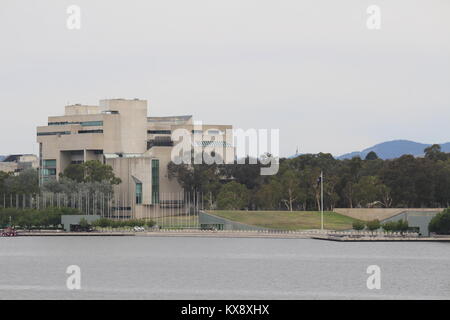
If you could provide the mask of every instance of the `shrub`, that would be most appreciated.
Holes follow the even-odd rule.
[[[89,229],[91,225],[88,222],[85,218],[81,218],[79,222],[80,228],[84,231]]]
[[[409,226],[408,222],[403,220],[399,220],[397,223],[396,230],[403,233],[404,232],[406,232],[408,230]]]
[[[390,221],[385,223],[382,225],[383,230],[387,232],[392,232],[396,231],[397,225],[398,224],[394,221]]]
[[[103,227],[120,228],[131,227],[131,228],[137,226],[141,227],[146,226],[152,226],[156,223],[153,221],[146,221],[142,219],[119,220],[115,220],[106,218],[101,218],[94,222],[95,227],[96,226]]]
[[[449,208],[440,213],[433,217],[429,224],[428,228],[430,232],[433,232],[439,234],[450,234],[450,208]]]
[[[376,220],[368,221],[366,224],[368,230],[373,231],[378,230],[380,227],[380,223],[378,219],[374,219]]]
[[[352,227],[353,225],[353,229],[359,231],[359,230],[363,230],[365,227],[365,226],[364,222],[357,220],[359,221],[354,221]]]
[[[64,208],[59,208],[31,209],[3,208],[5,209],[0,209],[0,228],[8,226],[11,221],[12,226],[19,226],[23,228],[30,229],[34,227],[37,228],[47,228],[51,226],[55,227],[61,224],[61,215],[68,215],[81,214],[78,209]]]
[[[155,224],[155,221],[151,220],[147,220],[145,224],[146,226],[150,228],[154,226],[155,226],[156,222]]]
[[[101,218],[93,222],[93,226],[96,226],[104,228],[112,226],[111,225],[111,220],[106,218]]]
[[[390,232],[404,232],[408,230],[409,226],[408,222],[403,220],[399,220],[397,221],[390,221],[383,224],[382,227],[385,231]]]
[[[117,220],[111,220],[110,222],[110,226],[113,228],[120,228],[124,227],[123,221]]]
[[[145,221],[144,220],[136,219],[132,219],[130,220],[124,221],[125,225],[126,226],[130,227],[134,227],[138,226],[139,227],[143,227],[145,225]]]

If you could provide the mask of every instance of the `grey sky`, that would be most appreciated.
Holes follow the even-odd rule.
[[[450,0],[396,0],[312,1],[290,0],[192,0],[124,1],[1,0],[0,5],[0,93],[2,113],[0,119],[0,154],[37,152],[35,127],[46,123],[47,116],[63,114],[63,105],[70,103],[96,104],[102,98],[140,98],[149,100],[151,115],[193,114],[196,119],[204,122],[230,124],[240,128],[279,128],[281,139],[280,154],[284,156],[293,154],[298,146],[301,152],[330,152],[336,155],[364,148],[384,140],[408,139],[429,143],[450,141],[448,122],[450,118]],[[80,5],[82,12],[82,30],[66,29],[67,7],[72,4]],[[371,31],[366,28],[367,7],[372,4],[380,6],[382,15],[381,30]]]

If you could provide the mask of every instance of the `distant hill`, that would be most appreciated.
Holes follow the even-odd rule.
[[[358,156],[364,159],[368,153],[372,151],[376,152],[379,158],[384,159],[391,159],[400,157],[403,155],[409,154],[415,156],[423,156],[425,147],[426,148],[432,145],[426,144],[405,140],[393,140],[395,141],[384,142],[371,147],[366,149],[362,151],[353,152],[349,153],[336,157],[338,159],[350,159],[354,157]],[[443,143],[445,144],[440,144],[443,152],[450,153],[450,143]]]
[[[303,155],[302,153],[297,153],[293,155],[287,157],[287,159],[292,159],[297,157]]]

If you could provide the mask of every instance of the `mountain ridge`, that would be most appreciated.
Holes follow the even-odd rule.
[[[378,157],[385,160],[392,159],[400,157],[404,155],[410,154],[416,157],[423,156],[424,154],[424,149],[432,145],[433,144],[429,144],[421,143],[409,140],[392,140],[377,144],[371,147],[365,149],[361,151],[356,151],[348,153],[335,157],[337,159],[341,160],[346,159],[350,159],[358,156],[363,159],[372,151],[377,152]],[[443,152],[450,153],[450,142],[440,144]]]

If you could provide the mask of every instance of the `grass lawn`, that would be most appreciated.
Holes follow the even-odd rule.
[[[172,228],[176,229],[183,228],[197,228],[199,227],[198,220],[198,216],[190,215],[184,215],[182,216],[167,216],[163,218],[162,217],[158,218],[153,218],[152,220],[156,222],[156,224],[162,227],[162,228],[166,228],[170,229]]]
[[[321,220],[321,216],[320,212],[306,211],[295,211],[291,212],[287,211],[226,211],[216,210],[207,212],[230,220],[239,222],[273,229],[286,230],[320,229]],[[338,214],[334,212],[324,212],[324,228],[331,230],[339,230],[352,229],[352,224],[356,219]]]

